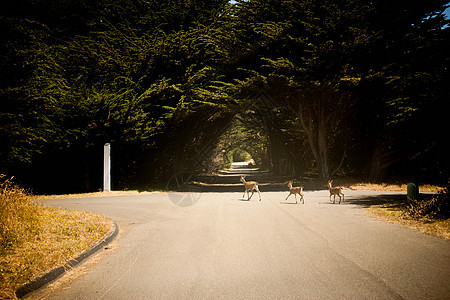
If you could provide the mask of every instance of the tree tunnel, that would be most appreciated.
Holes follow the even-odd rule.
[[[346,155],[345,128],[346,112],[335,107],[342,101],[347,101],[346,95],[336,94],[326,88],[303,93],[294,99],[277,91],[260,92],[235,106],[215,107],[206,106],[192,114],[176,120],[160,144],[164,145],[151,154],[145,170],[148,177],[150,167],[160,172],[147,178],[145,182],[151,182],[158,178],[163,181],[177,174],[184,178],[197,174],[210,174],[231,166],[232,162],[238,160],[252,160],[258,168],[269,171],[276,175],[299,177],[304,176],[326,179],[335,174],[343,164]]]
[[[308,142],[303,133],[300,129],[288,107],[281,105],[274,100],[265,92],[259,92],[255,97],[234,107],[225,109],[214,109],[207,107],[176,123],[165,137],[165,147],[158,149],[158,161],[153,160],[154,154],[148,163],[155,167],[160,162],[164,162],[165,170],[161,164],[160,169],[167,174],[157,174],[162,178],[166,178],[176,174],[189,174],[212,173],[224,168],[230,167],[234,160],[252,159],[258,168],[269,171],[277,175],[302,176],[309,172],[314,172],[314,157],[311,155]]]

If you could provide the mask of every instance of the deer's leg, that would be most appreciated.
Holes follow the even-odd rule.
[[[344,194],[342,194],[343,201],[345,204],[345,199]]]
[[[286,197],[285,201],[288,199],[291,194],[291,193]]]
[[[261,195],[259,189],[259,188],[260,187],[256,186],[256,191],[258,192],[259,196],[259,201],[261,201]]]
[[[254,191],[252,189],[252,193],[251,196],[247,199],[250,200],[251,199],[254,193]]]
[[[244,193],[242,198],[246,199],[245,198],[245,194],[247,191],[248,190],[244,190]]]
[[[302,194],[301,196],[302,204],[304,204],[304,195]]]

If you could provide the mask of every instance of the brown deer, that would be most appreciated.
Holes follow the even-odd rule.
[[[248,198],[248,200],[250,200],[254,193],[254,189],[255,190],[258,192],[259,196],[259,201],[261,201],[261,195],[258,187],[258,183],[254,181],[245,181],[245,176],[243,175],[241,175],[240,181],[244,184],[245,190],[243,195],[243,199],[245,197],[245,193],[247,192]],[[249,192],[252,191],[252,195],[250,197]]]
[[[341,187],[332,187],[332,180],[328,180],[328,184],[330,195],[330,203],[331,201],[331,196],[334,196],[333,203],[332,201],[333,205],[335,203],[335,199],[336,195],[338,196],[340,200],[339,201],[339,205],[341,202],[341,194],[342,196],[342,200],[345,204],[345,200],[343,192],[342,193],[343,188]]]
[[[294,194],[296,202],[297,204],[297,200],[296,196],[298,193],[301,198],[299,199],[302,200],[303,205],[304,203],[304,197],[303,190],[303,186],[297,187],[293,187],[292,185],[293,181],[291,179],[288,183],[289,191],[290,189],[290,194],[286,197],[285,202],[289,197],[290,195]]]

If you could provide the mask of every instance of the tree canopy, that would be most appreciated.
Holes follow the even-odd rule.
[[[449,22],[443,14],[447,1],[298,0],[241,0],[231,4],[227,1],[135,1],[125,0],[71,1],[21,0],[3,8],[0,18],[1,37],[0,52],[0,172],[14,175],[39,192],[61,192],[99,189],[101,185],[102,147],[107,142],[113,143],[114,186],[148,185],[165,179],[175,172],[194,172],[211,171],[212,162],[237,148],[252,154],[258,163],[276,173],[301,176],[307,173],[326,179],[339,173],[376,180],[402,176],[434,181],[446,181],[450,164],[444,150],[445,130],[449,124],[445,108],[449,100]]]

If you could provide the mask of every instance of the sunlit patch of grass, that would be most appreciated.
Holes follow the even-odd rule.
[[[41,217],[40,219],[41,208],[31,200],[28,193],[23,189],[18,187],[9,179],[5,178],[5,175],[0,175],[0,254],[9,249],[23,240],[39,234],[41,225]]]
[[[72,194],[50,195],[39,195],[35,196],[36,201],[37,200],[59,199],[76,198],[89,198],[106,197],[121,196],[140,195],[144,195],[164,193],[169,192],[161,189],[161,190],[146,191],[130,190],[118,191],[100,192],[86,193]]]
[[[34,203],[30,194],[15,185],[9,180],[4,180],[0,185],[0,299],[15,298],[15,290],[22,285],[54,268],[65,264],[68,260],[77,256],[91,247],[112,229],[112,222],[106,217],[91,213],[51,208]]]
[[[405,191],[406,193],[407,188],[407,184],[403,184],[381,183],[377,183],[361,182],[359,183],[353,183],[345,185],[352,190],[362,190],[385,191]],[[435,193],[443,189],[441,187],[434,185],[426,184],[419,186],[420,192],[427,193]]]

